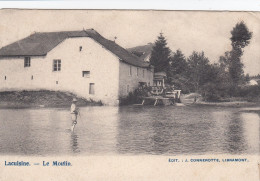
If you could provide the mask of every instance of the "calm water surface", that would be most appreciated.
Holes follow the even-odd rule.
[[[69,109],[57,109],[53,108],[39,109],[0,109],[0,155],[7,155],[92,155],[115,154],[138,155],[152,154],[159,155],[210,154],[259,154],[259,129],[260,115],[259,111],[249,112],[243,111],[239,108],[226,108],[210,106],[192,106],[178,107],[174,106],[162,107],[136,107],[132,106],[122,107],[85,107],[80,109],[81,113],[74,133],[69,132],[71,121]]]

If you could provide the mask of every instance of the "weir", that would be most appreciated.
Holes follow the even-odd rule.
[[[161,96],[157,96],[155,97],[143,97],[142,104],[143,105],[148,104],[146,103],[150,103],[152,102],[154,106],[161,105],[175,105],[175,99],[173,98],[165,98]]]

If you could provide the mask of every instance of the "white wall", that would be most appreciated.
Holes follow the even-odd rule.
[[[47,56],[37,57],[31,57],[31,67],[24,67],[24,57],[8,58],[0,59],[0,91],[13,90],[35,90],[42,89],[67,91],[75,93],[83,97],[97,101],[101,100],[104,104],[114,105],[118,103],[119,97],[124,97],[137,88],[139,82],[149,82],[151,86],[153,83],[153,72],[149,69],[143,68],[139,68],[139,74],[137,77],[137,67],[125,63],[118,60],[120,59],[92,39],[87,37],[83,37],[79,38],[68,38],[48,53]],[[61,59],[61,71],[53,72],[53,59]],[[95,94],[93,95],[89,94],[89,83],[95,83]],[[82,71],[90,71],[90,78],[82,77]],[[132,75],[129,75],[129,67],[132,66]],[[82,51],[78,51],[80,46],[82,46]],[[129,86],[129,91],[127,91],[127,86]],[[3,79],[6,75],[7,80]],[[33,80],[31,80],[31,76],[33,76]],[[55,84],[57,80],[59,84]],[[143,75],[143,69],[144,71],[144,78]]]
[[[69,91],[73,92],[83,97],[92,99],[97,101],[100,100],[106,104],[115,104],[118,98],[119,82],[119,59],[92,39],[86,37],[82,38],[71,38],[67,39],[47,54],[47,57],[31,57],[31,67],[24,67],[24,58],[10,58],[0,59],[0,90],[28,90],[43,89]],[[61,72],[53,72],[53,59],[61,59]],[[95,95],[89,95],[89,83],[95,83]],[[90,71],[90,78],[86,78],[82,77],[82,70]],[[82,51],[78,51],[80,46],[82,46]],[[3,80],[5,75],[8,80]],[[34,79],[30,80],[33,74]],[[57,80],[59,84],[55,84]]]

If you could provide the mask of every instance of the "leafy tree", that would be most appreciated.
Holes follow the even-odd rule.
[[[220,97],[224,98],[230,96],[228,97],[236,96],[239,84],[244,83],[248,80],[248,77],[246,77],[245,78],[243,69],[244,65],[241,60],[241,58],[243,54],[243,48],[244,48],[248,45],[249,45],[251,37],[252,37],[252,32],[250,32],[244,22],[243,21],[238,23],[237,23],[235,27],[233,28],[231,32],[231,36],[230,41],[231,39],[232,50],[227,52],[226,51],[223,57],[222,55],[219,59],[219,72],[216,78],[215,86],[215,90],[218,90],[218,94],[220,94]]]
[[[250,81],[250,77],[249,74],[245,74],[247,75],[244,77],[245,82],[249,82]]]
[[[168,83],[175,86],[176,89],[181,89],[183,93],[184,92],[190,92],[190,87],[187,82],[188,82],[187,71],[188,65],[185,57],[183,53],[178,49],[177,51],[172,54],[174,55],[170,58],[169,67],[167,73],[167,83]]]
[[[181,51],[181,50],[178,49],[177,51],[173,53],[173,55],[170,60],[169,72],[174,75],[178,74],[182,74],[186,73],[187,69],[187,63],[186,59],[184,55]]]
[[[220,66],[222,69],[224,71],[228,72],[229,70],[230,65],[231,61],[231,55],[230,51],[226,51],[228,52],[225,52],[224,56],[220,56],[219,61]]]
[[[163,71],[167,72],[167,71],[169,64],[170,58],[170,54],[171,50],[167,47],[167,42],[164,36],[163,37],[163,33],[160,33],[157,40],[156,39],[155,44],[152,50],[150,61],[151,65],[155,66],[154,67],[154,71],[156,72]]]
[[[231,32],[232,37],[229,39],[233,42],[231,44],[234,50],[235,48],[241,49],[249,45],[251,37],[252,37],[252,32],[249,32],[249,31],[246,25],[242,20],[241,22],[236,24],[236,25]]]
[[[218,64],[214,64],[209,66],[211,67],[208,69],[208,74],[209,80],[204,84],[200,90],[204,99],[208,101],[217,101],[222,100],[229,96],[231,91],[232,91],[232,87],[230,83],[230,78],[229,74],[226,70],[226,69],[227,68],[220,63]]]
[[[260,79],[260,74],[252,76],[249,78],[253,78]]]
[[[232,35],[230,39],[231,41],[232,49],[230,53],[230,57],[229,72],[230,75],[234,85],[236,86],[242,79],[243,81],[244,73],[243,68],[244,66],[241,60],[241,58],[243,54],[243,48],[244,48],[249,45],[251,37],[252,37],[252,32],[249,32],[249,31],[246,25],[243,21],[240,22],[236,24],[236,25],[231,32],[231,36]]]
[[[209,81],[210,77],[208,75],[210,68],[210,66],[209,61],[207,57],[205,57],[204,52],[199,53],[194,51],[191,56],[187,59],[188,64],[189,80],[193,86],[194,89],[193,90],[197,92],[198,92],[200,87],[208,81]]]

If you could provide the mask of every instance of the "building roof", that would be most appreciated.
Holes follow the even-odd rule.
[[[114,41],[108,40],[102,36],[96,31],[93,29],[87,29],[89,30],[75,31],[51,32],[43,32],[35,33],[21,40],[15,42],[4,47],[0,48],[0,57],[5,57],[28,56],[45,56],[50,51],[66,39],[68,38],[81,37],[89,37],[93,39],[115,55],[122,61],[129,64],[140,67],[150,67],[149,63],[140,60],[139,58],[117,44]]]
[[[165,78],[166,77],[166,73],[164,72],[158,72],[154,73],[154,80],[161,80]]]
[[[151,54],[154,44],[152,43],[148,43],[148,44],[140,46],[138,46],[126,49],[129,51],[133,54],[139,57],[143,60],[146,60]]]
[[[248,85],[258,85],[258,82],[255,80],[253,79],[249,81]]]
[[[162,71],[160,72],[155,72],[154,74],[155,76],[159,76],[166,77],[166,72]]]

